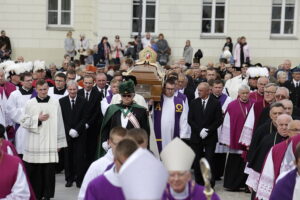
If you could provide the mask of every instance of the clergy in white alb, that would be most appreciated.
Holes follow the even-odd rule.
[[[58,161],[58,151],[59,149],[67,146],[65,133],[61,110],[60,106],[58,101],[48,96],[48,85],[46,81],[42,79],[37,81],[36,91],[37,89],[37,97],[29,100],[26,104],[24,114],[21,120],[21,126],[28,130],[25,143],[23,158],[27,172],[37,198],[51,198],[54,196],[55,184],[55,165]]]
[[[33,78],[32,80],[32,75],[30,72],[26,72],[22,74],[20,78],[22,86],[18,89],[11,93],[11,94],[7,102],[7,114],[9,118],[14,124],[14,128],[16,133],[15,138],[15,143],[18,154],[23,154],[24,152],[24,148],[25,142],[28,132],[28,130],[21,126],[20,127],[20,122],[24,114],[25,106],[27,102],[28,101],[33,98],[35,98],[37,94],[35,90],[33,89],[32,84]]]
[[[157,144],[160,152],[168,143],[172,141],[173,138],[178,137],[186,139],[190,139],[190,133],[187,120],[188,114],[188,107],[184,106],[186,105],[183,98],[174,95],[175,91],[175,83],[173,79],[169,79],[164,83],[163,94],[160,102],[156,102],[154,105],[153,117],[154,121],[154,128]]]

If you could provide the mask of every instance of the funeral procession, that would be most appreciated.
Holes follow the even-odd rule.
[[[0,200],[233,200],[300,200],[300,0],[78,0],[0,0]]]

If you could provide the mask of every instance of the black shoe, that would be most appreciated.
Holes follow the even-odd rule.
[[[80,188],[82,183],[76,182],[76,187],[79,188]]]
[[[66,182],[65,187],[72,187],[73,185],[73,181],[67,181],[67,184]]]

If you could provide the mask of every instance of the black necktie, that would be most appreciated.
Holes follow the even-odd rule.
[[[202,105],[202,109],[204,113],[205,110],[205,100],[203,100]]]
[[[71,108],[73,111],[75,104],[75,100],[73,99],[70,101],[72,102],[71,104]]]
[[[103,89],[100,89],[100,93],[103,99],[104,95]]]
[[[89,94],[90,93],[86,92],[86,97],[85,97],[88,102],[89,99]]]

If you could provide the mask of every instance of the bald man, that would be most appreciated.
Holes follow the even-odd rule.
[[[247,179],[246,184],[253,190],[253,194],[252,195],[257,192],[258,187],[258,183],[261,171],[263,167],[264,162],[267,155],[270,150],[274,145],[279,143],[289,138],[288,131],[288,124],[292,121],[292,117],[291,116],[286,114],[283,114],[278,116],[276,122],[277,127],[277,131],[278,132],[269,134],[264,137],[263,138],[255,150],[253,156],[254,154],[253,158],[250,162],[249,160],[248,166],[251,170]]]
[[[257,82],[257,90],[253,92],[250,93],[249,98],[252,102],[257,103],[255,102],[263,101],[264,99],[264,90],[265,86],[269,83],[269,79],[266,77],[260,77]]]
[[[193,167],[194,169],[196,182],[201,185],[204,184],[201,173],[199,165],[199,160],[204,156],[212,167],[212,171],[214,172],[213,163],[213,159],[217,141],[218,141],[217,129],[221,125],[223,120],[221,104],[217,99],[210,97],[210,92],[209,83],[203,82],[198,85],[198,91],[199,97],[191,102],[191,103],[188,115],[188,122],[191,127],[192,131],[190,141],[191,147],[196,155]],[[214,177],[212,177],[211,185],[214,186]]]
[[[298,120],[292,120],[288,125],[288,135],[289,139],[279,143],[272,147],[267,156],[259,181],[258,186],[258,190],[256,196],[259,199],[269,199],[270,195],[279,175],[285,172],[286,172],[284,160],[285,153],[287,150],[293,136],[300,134],[300,121]]]

